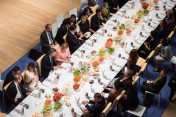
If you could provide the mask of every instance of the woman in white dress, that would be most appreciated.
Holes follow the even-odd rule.
[[[39,80],[38,73],[34,63],[32,62],[28,64],[28,67],[26,71],[25,72],[24,76],[25,88],[26,90],[31,92],[38,86]]]

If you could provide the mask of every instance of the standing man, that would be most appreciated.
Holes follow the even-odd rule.
[[[52,32],[52,28],[51,24],[46,24],[45,27],[45,31],[43,31],[40,37],[41,45],[42,46],[41,51],[45,53],[46,54],[48,54],[49,49],[55,46],[57,43],[55,43],[55,39],[53,37]]]
[[[65,42],[64,41],[63,37],[67,34],[70,27],[73,23],[69,20],[65,22],[67,23],[62,25],[61,26],[57,32],[55,39],[59,45],[61,45]]]

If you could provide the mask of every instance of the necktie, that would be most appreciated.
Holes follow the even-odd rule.
[[[79,43],[78,41],[79,45],[81,45],[80,41]],[[78,38],[74,35],[77,40]]]
[[[156,83],[161,77],[160,76],[154,80],[153,83]]]
[[[51,36],[50,32],[48,32],[49,40],[50,38],[51,45],[54,45],[54,43]]]
[[[53,61],[52,57],[48,56],[50,57],[50,61],[52,67],[53,65]]]
[[[23,95],[20,87],[18,83],[17,88],[18,86],[18,91],[20,92],[21,96],[22,100],[23,99]]]

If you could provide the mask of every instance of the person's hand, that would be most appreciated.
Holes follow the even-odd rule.
[[[26,95],[30,95],[32,93],[29,92],[27,93],[26,94]]]
[[[56,45],[50,45],[50,47],[54,47]]]
[[[150,84],[154,82],[153,81],[149,81],[146,83]]]
[[[108,87],[104,86],[103,85],[103,89],[106,89]]]
[[[89,102],[87,100],[83,100],[82,103],[84,105]]]
[[[57,70],[58,68],[58,66],[54,66],[54,70]]]
[[[59,65],[58,68],[60,69],[64,68],[63,67]]]
[[[105,25],[100,25],[101,28],[105,27],[103,26]]]
[[[15,97],[14,102],[17,102],[19,100],[16,98]]]
[[[39,86],[38,85],[38,83],[36,83],[35,87]]]
[[[127,98],[127,95],[125,94],[124,93],[123,97],[126,101]]]
[[[101,16],[100,14],[99,18],[103,20],[102,14]]]
[[[73,117],[77,117],[77,113],[74,112]]]
[[[161,52],[159,54],[161,57]]]
[[[85,37],[89,34],[84,34],[84,38]]]
[[[98,32],[94,32],[94,34],[98,34]]]

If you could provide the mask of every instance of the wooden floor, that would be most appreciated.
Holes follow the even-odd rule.
[[[80,0],[0,0],[0,74],[4,71],[19,59],[25,54],[32,48],[39,43],[40,39],[40,35],[43,30],[44,30],[44,26],[47,22],[52,24],[56,22],[56,16],[63,12],[64,16],[64,17],[68,17],[68,11],[73,8],[75,7],[78,9],[80,5]]]

